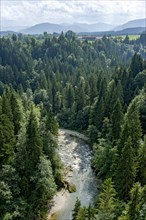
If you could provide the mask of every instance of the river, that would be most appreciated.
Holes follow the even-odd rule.
[[[91,167],[91,162],[92,152],[90,147],[87,143],[87,138],[83,135],[77,132],[63,129],[60,129],[59,132],[58,143],[59,147],[58,148],[58,152],[63,163],[66,171],[65,180],[76,185],[76,192],[70,193],[66,190],[63,189],[54,196],[53,201],[54,204],[50,211],[47,220],[72,220],[72,211],[74,207],[77,197],[78,197],[81,202],[81,205],[87,207],[91,204],[93,204],[97,195],[97,188],[96,179],[94,175],[93,171]]]

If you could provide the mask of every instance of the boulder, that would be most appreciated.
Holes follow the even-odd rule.
[[[76,188],[75,184],[71,183],[69,183],[68,186],[68,191],[71,193],[76,192]]]
[[[76,185],[73,183],[71,183],[65,180],[64,183],[66,189],[71,193],[76,192]]]

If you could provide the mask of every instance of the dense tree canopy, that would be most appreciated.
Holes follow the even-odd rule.
[[[115,38],[103,36],[103,38],[91,42],[86,40],[82,42],[73,32],[69,31],[65,34],[61,34],[57,37],[47,34],[35,36],[15,35],[2,37],[0,43],[0,219],[13,219],[20,220],[45,219],[47,207],[57,188],[63,185],[62,164],[56,150],[57,146],[58,126],[81,131],[88,136],[93,149],[92,164],[96,174],[103,182],[97,203],[94,207],[81,207],[81,202],[77,200],[72,216],[74,220],[92,219],[101,220],[145,220],[146,212],[146,140],[145,136],[146,132],[146,69],[144,35],[142,34],[138,40],[131,40],[127,35],[123,41]]]

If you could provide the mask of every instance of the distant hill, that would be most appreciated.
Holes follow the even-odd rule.
[[[56,32],[60,32],[62,31],[60,25],[56,24],[46,23],[40,23],[42,24],[37,24],[31,27],[21,30],[21,33],[28,34],[41,34],[45,32],[51,33]]]
[[[144,27],[140,27],[136,28],[129,28],[119,31],[112,31],[96,32],[81,32],[77,34],[80,36],[84,36],[82,35],[90,36],[88,35],[94,36],[98,36],[109,35],[114,36],[118,35],[116,36],[123,35],[135,35],[144,33],[146,30],[146,28]]]
[[[92,24],[82,23],[77,23],[71,24],[65,23],[59,24],[47,23],[43,23],[37,24],[28,28],[23,29],[18,32],[20,32],[24,34],[42,34],[45,32],[47,32],[51,34],[56,33],[66,32],[69,30],[70,30],[78,34],[82,32],[82,33],[86,32],[87,33],[95,32],[101,35],[106,34],[113,34],[113,33],[118,35],[127,34],[138,34],[142,33],[145,29],[146,25],[146,19],[138,19],[136,20],[130,21],[120,26],[114,27],[113,25],[105,23],[96,23]],[[15,30],[11,29],[12,31],[3,31],[2,30],[1,35],[11,34]]]
[[[22,33],[27,34],[41,34],[45,32],[51,33],[55,32],[60,33],[63,31],[63,32],[67,32],[68,30],[72,30],[72,31],[77,33],[80,32],[85,32],[102,31],[106,31],[110,30],[114,28],[114,26],[109,24],[103,23],[88,24],[84,23],[65,24],[59,24],[45,23],[41,23],[25,29],[21,30]]]
[[[1,26],[1,31],[10,31],[10,30],[15,32],[19,32],[19,30],[25,29],[29,27],[27,26],[16,26],[13,25],[9,26]]]
[[[12,35],[13,34],[19,34],[17,32],[11,31],[0,31],[0,36]]]
[[[115,29],[114,27],[114,31],[118,31],[129,28],[144,27],[146,27],[146,18],[142,19],[139,19],[130,21],[120,26],[117,26]]]
[[[118,35],[124,35],[128,34],[129,35],[136,34],[140,34],[146,30],[146,27],[138,27],[134,28],[128,28],[118,31],[114,32]]]
[[[108,35],[114,36],[115,35],[127,35],[140,34],[146,32],[146,28],[144,27],[139,27],[135,28],[129,28],[119,31],[95,31],[97,32],[92,31],[94,32],[90,31],[92,32],[86,31],[88,32],[81,31],[83,32],[78,32],[78,34],[79,36],[86,35],[86,36],[91,35],[99,36]],[[0,31],[0,36],[12,35],[13,34],[18,34],[18,32],[10,31]],[[34,34],[33,30],[29,31],[29,33],[26,32],[25,34]],[[55,36],[58,36],[59,34],[55,32],[53,32],[54,37]],[[41,29],[39,33],[38,31],[37,34],[40,34],[44,32],[45,31],[41,32]],[[79,30],[81,30],[80,28]]]

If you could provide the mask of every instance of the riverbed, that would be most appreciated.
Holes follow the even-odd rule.
[[[76,192],[70,193],[66,190],[63,189],[54,196],[53,201],[54,204],[51,209],[48,216],[48,220],[72,220],[72,211],[74,207],[77,197],[81,201],[81,205],[87,207],[91,204],[93,204],[97,195],[97,187],[96,180],[95,176],[91,167],[91,162],[92,152],[90,147],[88,143],[87,144],[88,139],[83,135],[77,132],[72,131],[63,129],[59,129],[58,146],[58,152],[63,163],[65,168],[65,180],[76,185]]]

